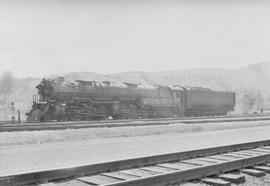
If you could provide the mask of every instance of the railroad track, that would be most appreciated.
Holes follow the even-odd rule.
[[[133,119],[127,119],[109,120],[100,120],[82,121],[61,121],[56,123],[66,123],[70,122],[77,123],[89,123],[94,122],[92,123],[101,122],[119,122],[117,121],[125,122],[138,121],[136,120],[144,121],[169,120],[181,119],[184,120],[203,119],[213,119],[232,118],[257,118],[270,116],[270,114],[259,115],[257,114],[251,114],[247,115],[235,115],[217,116],[206,116],[188,117],[181,117],[163,118],[151,118]],[[0,120],[0,125],[15,124],[8,120]],[[34,123],[38,123],[36,122],[30,122],[22,121],[21,124],[25,123],[29,124]],[[45,123],[53,123],[57,122],[49,121],[51,122],[42,122]]]
[[[167,120],[171,120],[180,119],[184,120],[203,119],[214,119],[233,118],[257,118],[270,116],[270,115],[266,114],[268,115],[235,115],[217,116],[207,116],[189,117],[182,117],[174,118],[176,117],[170,118],[151,118],[133,119],[127,119],[109,120],[101,120],[83,121],[59,121],[61,122],[56,121],[42,122],[42,124],[57,123],[81,123],[79,124],[88,123],[100,123],[100,122],[104,123],[108,123],[119,122],[119,121],[124,122],[130,122],[139,120],[140,121],[150,121]],[[9,120],[0,120],[0,126],[3,125],[3,126],[8,125],[15,125]],[[32,124],[36,124],[39,122],[32,122],[22,121],[20,124]],[[19,124],[19,123],[16,120],[15,124]]]
[[[110,162],[88,165],[84,165],[76,167],[68,167],[59,169],[10,175],[4,175],[0,176],[0,185],[24,185],[35,184],[55,186],[58,185],[71,185],[84,186],[103,185],[109,186],[139,185],[137,186],[145,185],[149,186],[154,185],[167,185],[186,182],[191,180],[198,179],[209,184],[222,185],[229,185],[234,182],[243,182],[246,178],[237,173],[232,173],[229,171],[235,171],[254,176],[263,176],[267,173],[270,173],[270,144],[270,140],[216,147],[190,151],[159,155]]]
[[[65,122],[57,122],[35,123],[28,123],[14,124],[0,123],[0,131],[21,131],[28,130],[26,131],[39,130],[49,130],[66,129],[71,128],[75,129],[80,128],[88,128],[115,127],[138,126],[163,125],[167,125],[181,123],[189,124],[196,123],[222,122],[228,122],[251,121],[259,121],[270,120],[270,116],[259,116],[239,117],[233,116],[235,117],[212,117],[204,118],[206,117],[198,118],[167,118],[145,119],[140,119],[118,120],[111,120],[91,121],[87,121]]]

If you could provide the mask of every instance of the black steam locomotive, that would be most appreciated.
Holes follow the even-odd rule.
[[[73,83],[68,82],[62,77],[49,80],[43,79],[41,83],[37,86],[39,98],[35,100],[29,113],[27,113],[27,120],[32,121],[49,121],[56,120],[60,121],[87,120],[103,119],[111,117],[116,119],[125,118],[143,118],[166,117],[194,116],[225,115],[234,109],[235,101],[235,93],[229,92],[214,91],[206,88],[194,87],[185,87],[177,85],[174,86],[146,85],[130,83],[115,83],[107,81],[102,82],[78,80]]]

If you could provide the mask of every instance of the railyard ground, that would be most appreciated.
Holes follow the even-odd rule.
[[[270,184],[270,176],[268,173],[267,175],[263,177],[258,177],[260,178],[252,176],[251,176],[244,174],[240,174],[244,176],[245,176],[245,180],[247,180],[243,183],[239,184],[231,184],[231,186],[269,186]],[[202,183],[194,182],[196,183],[192,183],[176,184],[171,186],[199,186],[197,185],[204,186],[209,186],[209,185]]]
[[[252,121],[250,122],[208,123],[198,124],[176,124],[160,126],[121,127],[109,128],[68,129],[62,130],[7,132],[0,132],[0,175],[10,174],[24,172],[63,167],[67,167],[100,162],[130,158],[151,155],[189,150],[231,144],[270,139],[270,121]]]

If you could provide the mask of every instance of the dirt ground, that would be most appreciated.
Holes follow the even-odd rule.
[[[163,125],[124,127],[102,128],[90,128],[74,129],[56,130],[34,131],[5,132],[0,132],[0,147],[5,146],[19,145],[34,144],[40,144],[60,142],[69,142],[90,140],[97,139],[118,138],[122,138],[129,137],[157,135],[174,134],[178,134],[194,132],[212,131],[228,129],[249,128],[261,126],[270,126],[270,121],[250,121],[248,122],[223,122],[219,123],[187,124],[180,123],[168,125]]]
[[[215,123],[193,124],[176,124],[165,126],[104,128],[86,129],[72,129],[51,131],[13,132],[0,132],[0,175],[55,168],[75,166],[80,165],[122,159],[173,152],[231,144],[270,139],[270,121],[258,121],[256,122]]]

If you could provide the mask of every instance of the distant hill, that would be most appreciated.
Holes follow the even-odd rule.
[[[144,72],[140,71],[117,73],[103,75],[90,72],[71,72],[63,75],[69,81],[74,81],[79,79],[84,80],[89,80],[102,81],[106,80],[120,82],[132,82],[144,84],[148,84],[175,85],[175,84],[193,86],[199,86],[213,89],[214,90],[219,90],[232,91],[236,92],[237,100],[236,112],[252,112],[262,108],[270,108],[270,63],[258,63],[260,64],[251,65],[244,68],[234,69],[188,69],[168,71],[152,72]],[[16,106],[21,109],[23,114],[30,109],[32,101],[32,95],[36,93],[35,86],[40,82],[41,78],[26,78],[22,79],[16,79],[11,93],[6,97],[2,95],[2,99],[6,99],[6,103],[0,102],[1,108],[8,110],[9,102],[14,101]],[[0,115],[0,119],[7,119],[8,114]],[[47,78],[57,77],[59,75],[53,75]],[[0,100],[1,102],[1,93],[0,95]]]
[[[145,84],[153,84],[172,85],[176,84],[194,86],[202,86],[211,88],[217,90],[226,90],[231,91],[241,89],[257,89],[265,91],[270,80],[270,63],[262,63],[253,65],[243,68],[230,70],[220,69],[190,69],[169,71],[151,72],[141,72],[143,71],[129,72],[117,73],[105,75],[97,74],[89,72],[73,72],[65,74],[65,78],[68,80],[73,81],[77,79],[88,80],[94,80],[99,81],[106,80],[122,82],[133,82]]]

